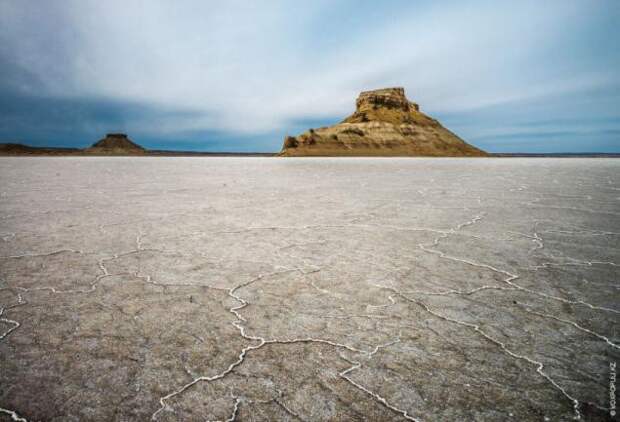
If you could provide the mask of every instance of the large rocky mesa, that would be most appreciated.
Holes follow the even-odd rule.
[[[487,153],[467,143],[444,127],[436,120],[420,112],[418,104],[408,101],[403,88],[387,88],[362,92],[357,99],[355,112],[340,123],[333,126],[310,130],[296,137],[285,137],[283,148],[279,155],[284,156],[486,156]]]

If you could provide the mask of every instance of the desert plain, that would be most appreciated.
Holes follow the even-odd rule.
[[[620,161],[614,159],[540,158],[312,158],[0,157],[0,420],[31,421],[275,421],[402,421],[526,421],[611,420],[610,378],[620,357]]]

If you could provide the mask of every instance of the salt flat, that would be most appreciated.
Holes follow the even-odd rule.
[[[101,421],[154,420],[262,420],[482,421],[603,420],[608,419],[610,364],[620,361],[618,326],[620,319],[620,159],[430,159],[130,158],[0,158],[0,420]]]

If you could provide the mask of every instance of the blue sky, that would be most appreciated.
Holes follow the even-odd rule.
[[[470,143],[492,152],[620,152],[620,0],[481,1],[256,1],[150,0],[45,0],[0,0],[0,142],[17,141],[33,145],[88,146],[108,132],[126,131],[132,139],[148,148],[223,151],[279,151],[284,136],[340,121],[353,111],[355,98],[361,90],[402,85],[412,101]]]

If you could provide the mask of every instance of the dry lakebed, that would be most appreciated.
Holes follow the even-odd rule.
[[[357,421],[526,421],[613,420],[611,383],[620,354],[620,160],[565,158],[294,158],[20,157],[0,159],[0,420],[5,421]]]

